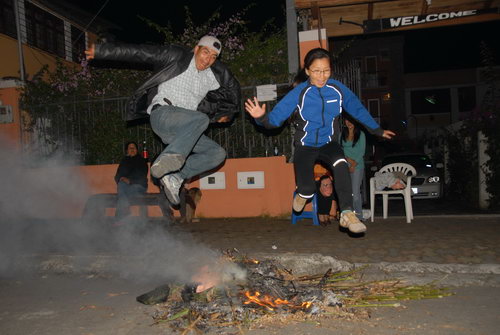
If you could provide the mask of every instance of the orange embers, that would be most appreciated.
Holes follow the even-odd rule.
[[[197,273],[191,277],[193,282],[198,284],[196,290],[197,294],[217,285],[221,282],[221,278],[219,274],[211,270],[209,266],[205,265],[205,266],[201,267]]]
[[[274,298],[270,296],[266,295],[261,295],[261,293],[257,291],[252,295],[250,291],[246,291],[244,294],[248,300],[242,302],[247,305],[253,303],[267,308],[268,310],[273,311],[277,307],[281,305],[285,305],[288,307],[295,309],[308,309],[312,304],[312,302],[303,302],[300,304],[296,304],[289,301],[278,298]]]

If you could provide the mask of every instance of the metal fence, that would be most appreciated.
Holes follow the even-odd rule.
[[[55,155],[62,156],[86,164],[98,164],[117,163],[123,157],[125,144],[129,141],[134,141],[138,143],[141,151],[146,146],[150,157],[154,157],[163,150],[164,145],[161,141],[153,132],[147,120],[130,124],[123,122],[127,104],[128,97],[81,100],[36,106],[31,106],[25,115],[22,122],[23,142],[23,151],[31,156],[42,160]],[[242,107],[238,112],[233,122],[229,125],[213,124],[205,134],[221,145],[227,152],[228,158],[259,157],[274,155],[285,155],[290,158],[292,145],[289,127],[284,125],[283,129],[269,131],[255,126],[254,121],[244,112],[243,101],[255,95],[255,87],[244,87],[242,91]],[[285,89],[289,84],[279,84],[279,90]],[[271,109],[276,102],[271,102],[267,107]]]
[[[128,98],[122,97],[97,99],[77,100],[38,106],[30,106],[23,120],[22,130],[23,134],[23,151],[33,157],[42,159],[56,155],[61,155],[84,164],[99,164],[118,163],[123,156],[125,144],[129,141],[138,142],[141,151],[145,144],[151,158],[162,152],[164,145],[151,129],[149,122],[127,124],[123,122]],[[294,129],[286,123],[281,128],[269,130],[256,126],[253,120],[244,110],[244,101],[256,95],[256,86],[242,88],[242,105],[230,126],[215,124],[207,130],[206,135],[218,143],[226,150],[228,158],[260,157],[276,155],[285,155],[289,160],[293,155],[293,139]],[[335,77],[352,89],[356,94],[360,93],[360,81],[359,68],[353,63],[337,65],[334,71]],[[277,84],[278,101],[288,91],[290,83]],[[268,111],[274,107],[276,101],[266,102]]]

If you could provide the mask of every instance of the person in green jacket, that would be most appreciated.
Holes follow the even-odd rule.
[[[364,157],[366,145],[366,138],[364,133],[360,128],[358,123],[347,113],[343,113],[345,126],[343,129],[341,142],[345,157],[349,165],[349,170],[351,179],[353,198],[353,205],[354,211],[359,220],[363,220],[362,205],[363,203],[361,193],[361,186],[364,175]]]

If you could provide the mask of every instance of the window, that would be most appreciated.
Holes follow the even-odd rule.
[[[380,104],[379,99],[368,99],[368,110],[373,118],[379,123],[380,123]]]
[[[0,32],[14,38],[17,38],[16,24],[15,20],[15,16],[13,4],[14,2],[11,0],[0,0]]]
[[[381,49],[380,52],[380,56],[381,60],[390,60],[390,53],[388,49]]]
[[[377,72],[377,57],[375,56],[367,56],[369,57],[365,57],[365,63],[366,73],[371,74],[376,74]]]
[[[65,59],[64,30],[64,21],[36,6],[29,2],[25,2],[26,17],[27,40],[29,45],[39,48],[43,50],[59,56]]]
[[[369,57],[365,57],[365,87],[370,88],[377,87],[379,86],[377,72],[377,57],[375,56],[367,56]]]
[[[75,26],[71,26],[71,40],[72,60],[75,62],[80,62],[80,60],[84,58],[84,52],[86,48],[85,40],[86,40],[85,32],[84,32],[76,27]]]
[[[451,102],[450,89],[430,89],[426,90],[411,91],[411,114],[428,114],[447,113],[451,113]]]
[[[476,91],[474,86],[469,86],[471,87],[462,87],[457,89],[458,97],[458,104],[459,112],[469,112],[473,110],[476,106]]]

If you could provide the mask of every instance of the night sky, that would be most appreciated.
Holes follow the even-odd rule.
[[[210,1],[190,0],[143,0],[139,1],[133,0],[109,0],[98,16],[122,27],[122,31],[113,32],[122,40],[128,42],[162,42],[162,37],[144,23],[138,16],[143,16],[164,27],[170,22],[175,33],[180,33],[184,27],[185,7],[188,7],[195,22],[203,22],[211,16],[216,10],[220,10],[220,14],[223,19],[227,19],[249,5],[253,4],[244,18],[250,21],[249,26],[251,30],[258,31],[261,25],[271,19],[279,26],[286,25],[285,8],[286,4],[284,0],[270,0],[266,1],[246,0],[214,0]],[[76,6],[87,9],[93,14],[97,13],[106,0],[67,0]]]
[[[215,10],[220,9],[222,18],[228,18],[245,6],[254,3],[245,18],[250,21],[249,26],[251,30],[258,31],[261,25],[272,18],[277,26],[284,26],[286,22],[284,0],[257,1],[253,0],[215,0],[202,2],[198,0],[168,1],[157,1],[145,0],[139,1],[117,0],[109,0],[99,16],[123,28],[122,30],[114,32],[118,39],[125,42],[139,43],[148,42],[158,43],[162,41],[162,36],[157,33],[140,20],[138,16],[143,16],[163,26],[170,22],[175,33],[180,33],[184,26],[184,5],[189,7],[195,22],[204,22]],[[481,40],[485,40],[491,47],[496,59],[496,63],[500,65],[500,44],[498,36],[500,29],[500,20],[491,22],[450,27],[416,30],[400,33],[405,35],[405,72],[418,72],[476,67],[480,65],[479,46]],[[66,0],[86,9],[93,14],[97,13],[106,0]]]

